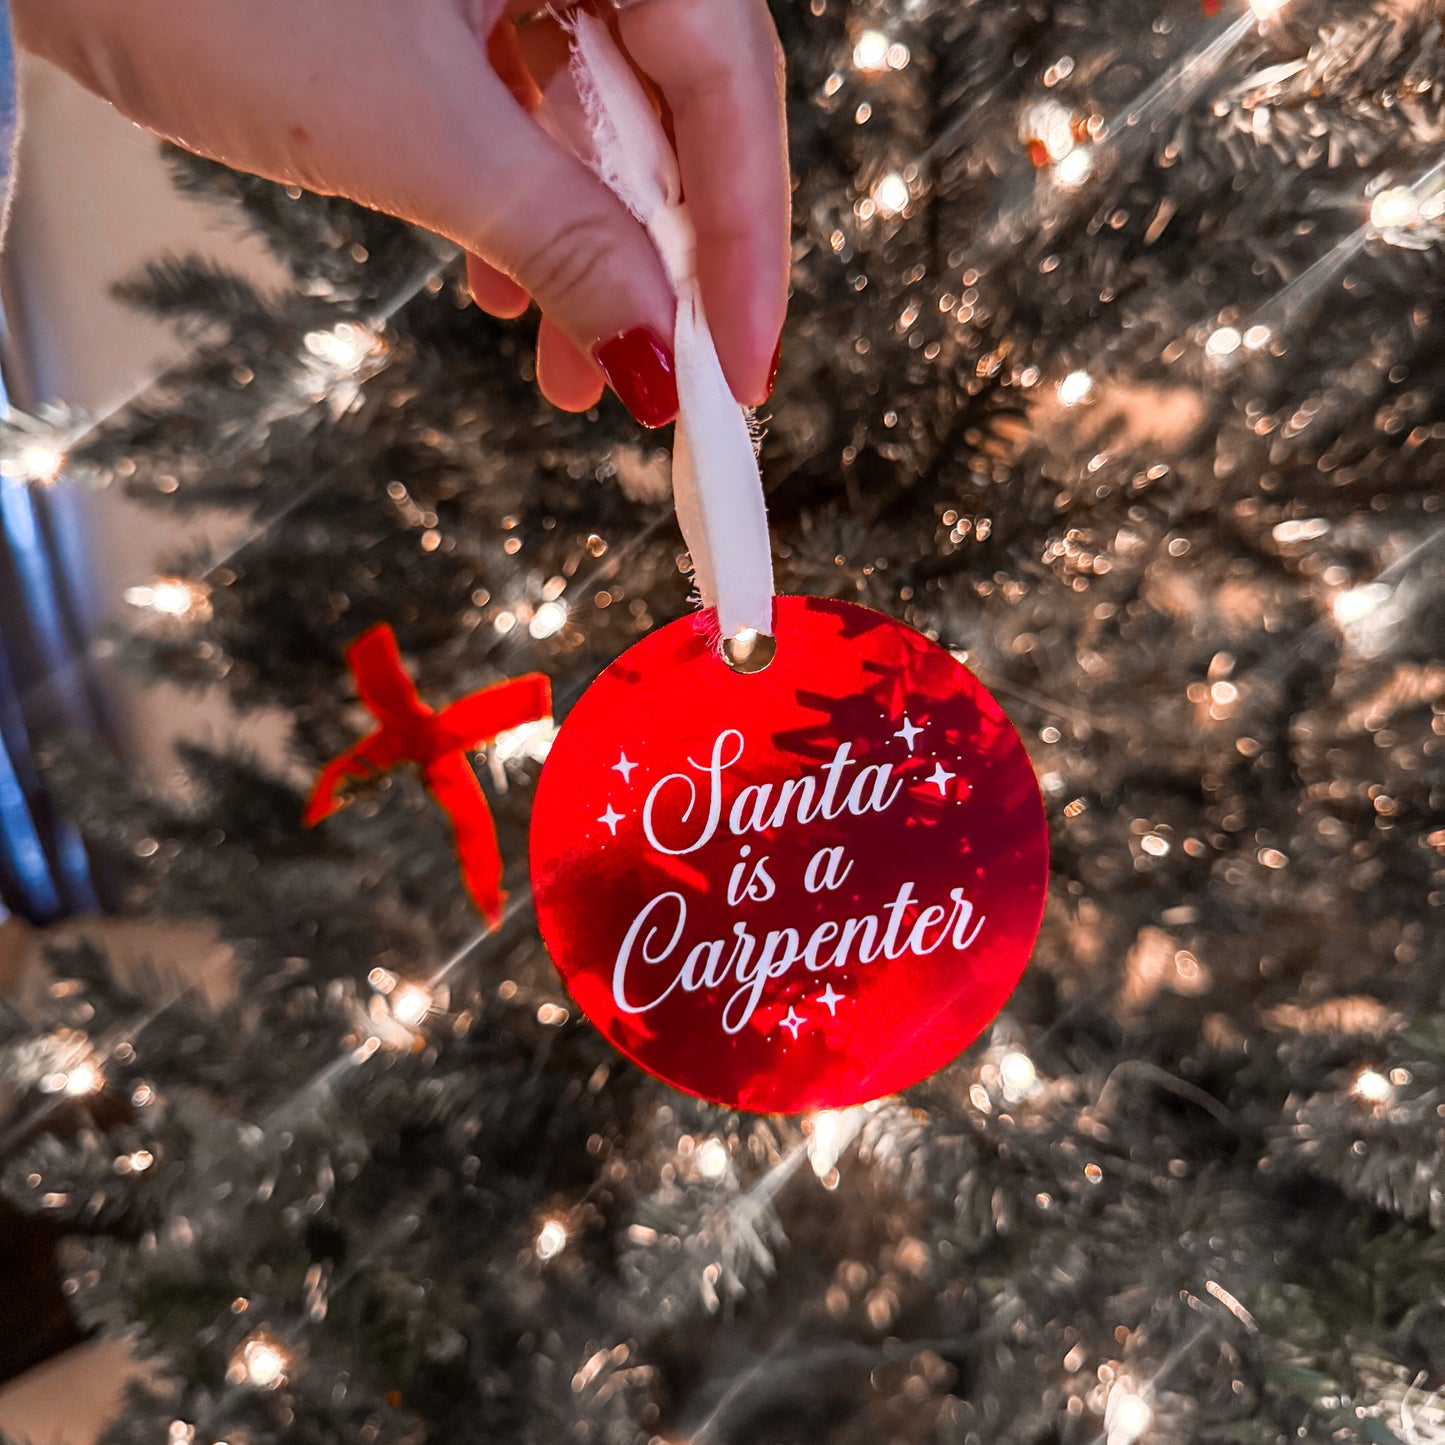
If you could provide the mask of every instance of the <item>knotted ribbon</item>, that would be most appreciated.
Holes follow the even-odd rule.
[[[773,572],[764,496],[748,415],[731,394],[707,324],[695,265],[695,233],[683,201],[677,159],[651,101],[602,22],[580,10],[567,20],[572,43],[572,75],[592,133],[574,142],[583,158],[647,229],[678,296],[674,348],[680,409],[674,437],[673,485],[676,514],[692,559],[695,580],[703,607],[715,607],[723,639],[748,630],[772,634]]]
[[[506,730],[551,716],[550,681],[542,674],[529,674],[470,693],[439,712],[422,701],[405,670],[393,630],[384,623],[365,632],[348,647],[346,656],[360,699],[381,726],[326,765],[310,795],[302,821],[310,828],[342,807],[341,785],[350,780],[364,780],[405,761],[418,766],[427,787],[448,815],[454,829],[462,879],[470,895],[493,929],[500,925],[505,895],[501,887],[503,864],[490,808],[466,753]]]

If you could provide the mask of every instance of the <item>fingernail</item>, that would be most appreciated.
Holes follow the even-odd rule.
[[[779,369],[781,354],[781,335],[776,345],[770,365],[767,380],[767,392],[770,396],[774,389]]]
[[[597,345],[592,353],[606,380],[636,420],[648,429],[660,427],[676,418],[679,406],[673,353],[657,333],[648,327],[636,327]]]

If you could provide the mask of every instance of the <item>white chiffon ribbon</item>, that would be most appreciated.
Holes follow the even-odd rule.
[[[765,503],[748,414],[735,400],[722,370],[706,320],[695,265],[695,233],[683,202],[676,157],[649,99],[603,23],[580,12],[569,22],[572,44],[572,77],[587,113],[593,153],[583,158],[647,229],[676,292],[678,300],[674,348],[680,409],[676,426],[672,475],[675,507],[703,607],[716,607],[722,640],[749,631],[773,633],[773,573]]]

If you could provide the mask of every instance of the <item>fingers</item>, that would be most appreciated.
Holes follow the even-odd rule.
[[[516,282],[477,256],[469,254],[466,259],[466,271],[469,290],[476,304],[486,312],[501,319],[516,319],[526,311],[531,301],[529,293]]]
[[[698,234],[698,265],[707,316],[728,381],[740,402],[759,405],[769,393],[786,303],[789,245],[790,192],[779,42],[764,0],[645,0],[620,14],[621,35],[636,63],[660,87],[671,113],[687,203]]]
[[[589,169],[544,134],[509,92],[503,81],[478,58],[468,85],[445,98],[458,115],[447,136],[455,163],[445,182],[423,192],[416,220],[451,237],[532,295],[556,327],[579,351],[596,355],[619,396],[645,425],[661,425],[676,414],[676,397],[670,346],[638,345],[637,337],[671,337],[675,307],[673,292],[646,232]],[[488,299],[515,305],[516,293]],[[485,291],[491,278],[478,271]]]
[[[560,409],[571,412],[583,412],[596,405],[603,393],[603,379],[596,365],[576,347],[568,337],[544,316],[539,329],[537,357],[538,385],[547,399]]]

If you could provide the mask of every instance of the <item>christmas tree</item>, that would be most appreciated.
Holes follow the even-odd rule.
[[[63,1229],[66,1283],[84,1326],[133,1336],[152,1368],[107,1441],[495,1441],[592,1445],[1441,1439],[1445,1377],[1445,1001],[1439,988],[1445,575],[1440,144],[1445,67],[1438,10],[1426,0],[1063,4],[779,0],[796,180],[793,302],[762,452],[781,591],[851,599],[899,617],[962,656],[1007,708],[1037,766],[1053,836],[1050,898],[1033,964],[1001,1016],[957,1062],[901,1097],[811,1118],[740,1115],[675,1092],[625,1061],[576,1012],[540,944],[528,897],[525,832],[548,727],[512,729],[475,754],[508,864],[505,919],[489,932],[459,879],[449,819],[410,770],[385,771],[317,829],[301,819],[314,776],[367,731],[343,650],[372,626],[391,625],[419,695],[437,706],[523,672],[547,673],[560,719],[608,661],[690,605],[664,449],[609,399],[585,417],[552,412],[536,393],[530,342],[469,304],[455,258],[398,223],[192,161],[181,181],[239,209],[293,271],[295,289],[273,296],[193,262],[159,262],[129,288],[135,303],[190,330],[194,350],[154,391],[71,447],[68,466],[175,511],[226,506],[252,525],[225,557],[185,557],[137,597],[129,660],[292,719],[287,767],[220,747],[187,747],[188,792],[163,795],[74,743],[51,747],[51,777],[96,850],[124,859],[132,910],[212,921],[237,952],[235,996],[216,1006],[168,978],[123,982],[94,949],[59,954],[44,1008],[3,1018],[4,1072],[21,1090],[2,1168],[5,1198]]]

